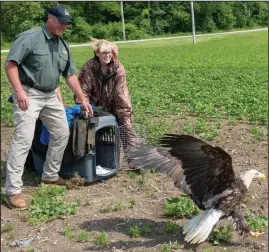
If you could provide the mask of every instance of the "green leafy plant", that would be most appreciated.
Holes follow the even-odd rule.
[[[165,203],[164,215],[167,216],[171,216],[175,217],[180,218],[187,216],[191,216],[196,215],[199,213],[199,209],[195,206],[192,200],[187,196],[182,194],[180,198],[174,198],[168,199],[166,205]]]
[[[111,202],[107,205],[103,205],[101,209],[100,210],[101,213],[104,213],[115,212],[123,209],[122,203],[117,203],[117,204],[113,206],[113,203]]]
[[[178,251],[180,249],[180,245],[178,241],[173,241],[175,242],[164,243],[161,247],[161,251],[163,252],[167,252]]]
[[[146,223],[143,223],[143,224],[139,226],[137,225],[133,225],[128,228],[128,233],[132,238],[139,237],[140,237],[141,233],[145,234],[150,233],[151,229],[151,228],[150,224]]]
[[[150,233],[151,229],[151,228],[150,224],[146,223],[143,223],[140,229],[142,233]]]
[[[168,243],[163,243],[165,244],[162,244],[161,248],[161,252],[171,252],[171,250]]]
[[[267,217],[263,215],[256,217],[255,216],[253,210],[248,210],[245,217],[246,220],[251,229],[251,230],[255,231],[256,230],[264,230],[264,228],[268,226],[268,217]]]
[[[134,179],[138,177],[140,174],[141,173],[135,172],[130,172],[129,171],[128,176],[130,179]]]
[[[128,232],[129,235],[133,238],[140,237],[140,230],[138,226],[136,225],[129,227]]]
[[[157,171],[156,168],[152,168],[151,170],[150,168],[150,172],[154,174],[158,172]]]
[[[116,212],[117,211],[119,211],[123,209],[123,207],[121,203],[119,203],[115,205],[113,210]]]
[[[74,239],[75,235],[73,231],[72,232],[72,228],[70,224],[69,224],[65,226],[65,229],[63,233],[65,237],[66,237],[71,240]]]
[[[101,209],[100,210],[101,213],[106,213],[113,212],[113,207],[112,202],[107,205],[103,205]]]
[[[38,225],[44,222],[53,220],[58,218],[62,218],[71,214],[76,214],[78,201],[71,204],[65,203],[66,192],[66,188],[61,186],[55,185],[46,185],[42,184],[40,188],[36,191],[30,203],[29,210],[28,218],[29,224],[34,225]]]
[[[202,118],[198,118],[196,122],[195,123],[191,122],[186,123],[184,128],[184,132],[191,135],[198,134],[203,138],[204,138],[207,140],[211,140],[215,139],[218,134],[217,131],[218,127],[219,129],[219,124],[214,123],[210,123],[206,122],[206,119]]]
[[[163,233],[170,233],[175,234],[179,233],[179,226],[176,224],[170,221],[169,221],[165,222],[165,223],[163,227]]]
[[[180,249],[180,243],[178,241],[174,241],[173,243],[172,241],[170,247],[174,250]]]
[[[94,243],[97,245],[108,245],[109,242],[108,241],[107,236],[105,232],[101,232],[97,238],[95,239]]]
[[[89,233],[83,230],[79,232],[78,237],[78,241],[81,242],[85,242],[89,241]]]
[[[128,204],[129,208],[134,208],[134,207],[136,203],[134,199],[130,199],[132,200],[129,200],[129,206]]]
[[[262,130],[259,126],[255,125],[256,126],[252,126],[250,127],[251,133],[256,140],[260,141],[264,139],[267,135],[267,132]]]
[[[209,241],[210,241],[215,245],[217,245],[221,243],[222,242],[231,242],[231,241],[233,237],[234,230],[232,225],[233,224],[229,223],[224,226],[220,226],[219,228],[214,228],[211,233],[209,237]]]

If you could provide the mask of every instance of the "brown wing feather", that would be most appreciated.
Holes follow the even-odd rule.
[[[235,175],[232,166],[232,160],[228,153],[218,147],[214,147],[194,137],[186,135],[176,135],[168,134],[160,139],[160,143],[162,146],[170,148],[169,153],[173,156],[181,160],[186,182],[190,185],[194,200],[201,206],[203,199],[206,195],[215,195],[222,192],[235,182]]]
[[[148,169],[155,168],[158,172],[166,173],[168,177],[172,178],[173,182],[178,186],[183,178],[180,174],[184,172],[183,171],[181,165],[181,161],[174,157],[169,154],[169,149],[165,148],[159,148],[148,146],[142,147],[131,147],[127,150],[126,155],[128,164],[130,168],[137,169]]]

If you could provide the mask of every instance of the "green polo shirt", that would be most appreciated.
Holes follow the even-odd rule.
[[[69,46],[67,50],[62,40],[59,38],[53,38],[51,34],[47,31],[45,26],[43,26],[22,32],[22,33],[16,36],[8,55],[6,61],[15,61],[18,65],[19,77],[22,84],[42,91],[49,92],[55,90],[59,85],[60,73],[65,77],[73,75],[76,71],[73,58]],[[69,65],[68,67],[68,50],[69,52]]]

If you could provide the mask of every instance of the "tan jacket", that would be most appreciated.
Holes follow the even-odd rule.
[[[118,117],[120,125],[124,124],[128,124],[132,122],[132,108],[131,101],[128,88],[126,82],[126,75],[125,70],[122,64],[118,62],[111,62],[106,76],[102,75],[100,63],[98,57],[95,57],[88,60],[83,66],[80,72],[79,77],[79,81],[83,92],[88,99],[90,103],[97,106],[101,106],[105,107],[108,111]],[[75,96],[75,102],[80,103],[76,98]]]

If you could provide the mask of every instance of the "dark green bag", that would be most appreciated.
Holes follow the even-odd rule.
[[[93,151],[95,144],[95,130],[98,125],[98,118],[86,118],[82,116],[79,116],[73,119],[73,130],[72,139],[73,145],[72,150],[73,148],[73,153],[77,159],[82,157],[86,154],[91,154]]]
[[[82,157],[86,154],[93,154],[95,146],[95,139],[96,127],[98,127],[98,117],[103,116],[111,115],[104,107],[100,106],[94,106],[93,109],[94,117],[90,118],[86,117],[84,112],[85,111],[81,110],[81,114],[73,120],[73,127],[72,138],[73,146],[72,144],[73,153],[74,155],[77,159]]]

